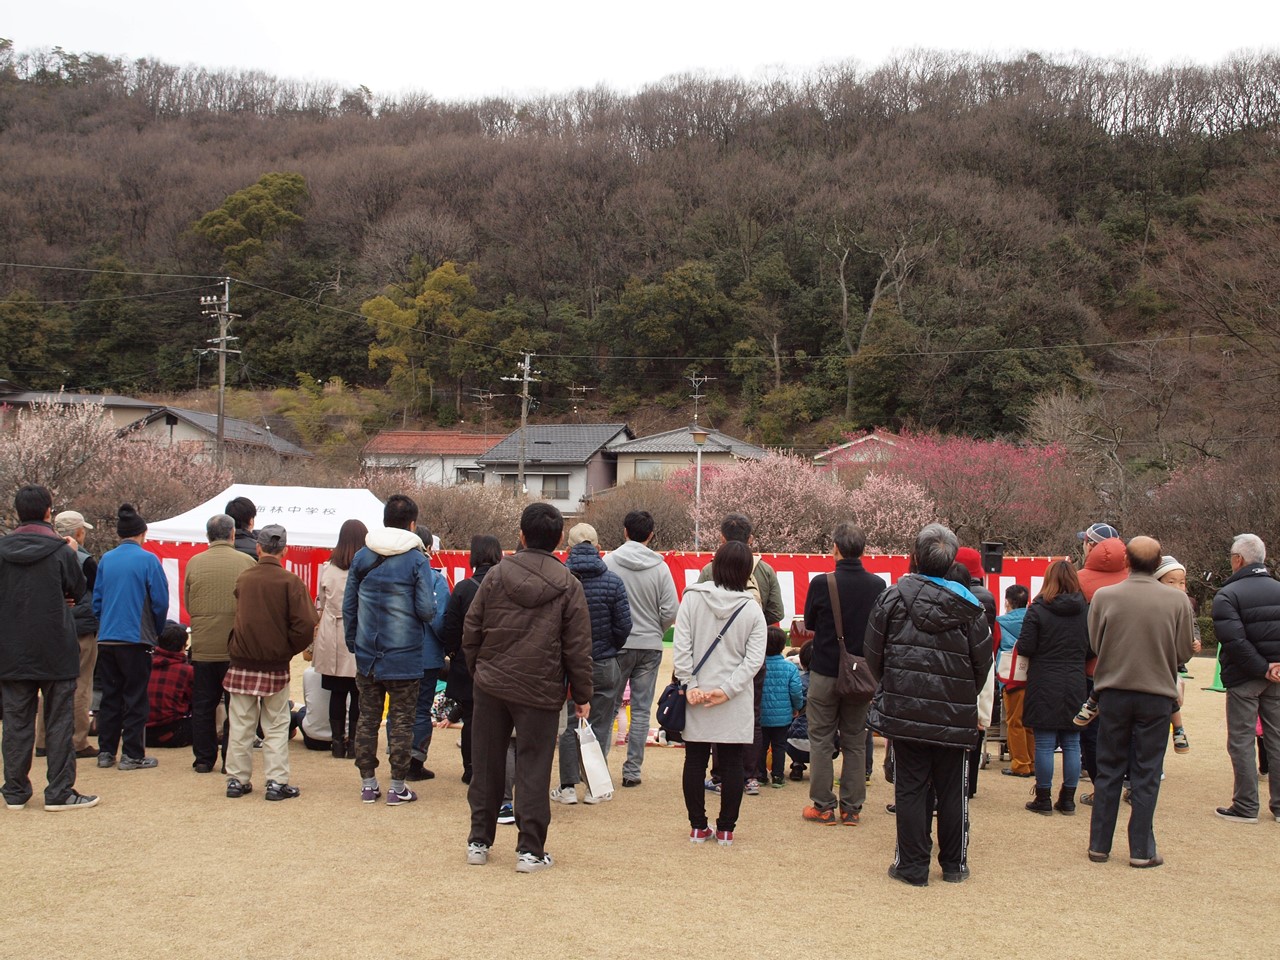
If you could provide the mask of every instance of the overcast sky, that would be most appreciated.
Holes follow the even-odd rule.
[[[1234,51],[1280,46],[1280,14],[1272,1],[1221,0],[1207,5],[1100,0],[1054,5],[999,0],[973,5],[927,0],[911,4],[803,0],[718,2],[703,0],[654,0],[632,4],[576,0],[546,3],[482,0],[447,5],[399,0],[310,0],[228,0],[207,6],[163,0],[59,0],[49,3],[13,0],[0,21],[0,33],[21,50],[55,46],[128,58],[151,57],[171,63],[260,69],[281,77],[331,80],[348,87],[364,84],[379,95],[421,90],[441,99],[556,92],[602,84],[627,93],[671,74],[695,70],[757,79],[783,69],[798,73],[826,62],[852,60],[871,68],[896,53],[919,47],[1007,55],[1032,50],[1045,54],[1087,53],[1138,58],[1153,66],[1173,62],[1215,63]]]

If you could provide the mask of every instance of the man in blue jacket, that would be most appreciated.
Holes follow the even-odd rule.
[[[148,526],[132,504],[124,503],[118,510],[117,533],[122,543],[104,555],[99,564],[93,594],[93,613],[99,620],[97,673],[103,690],[97,721],[99,740],[98,767],[107,768],[116,763],[117,747],[121,750],[119,770],[149,769],[157,766],[157,759],[145,755],[145,728],[149,713],[148,690],[152,650],[165,626],[169,605],[168,584],[158,557],[142,548]]]
[[[425,766],[434,728],[432,712],[435,700],[437,682],[444,665],[442,636],[444,615],[449,601],[449,588],[447,580],[441,572],[428,566],[435,606],[435,616],[425,627],[423,649],[423,668],[414,722],[410,766],[406,779],[410,781],[423,781],[433,779],[436,774]],[[425,555],[430,559],[433,554],[434,537],[429,528],[419,524],[414,531],[422,542]]]
[[[355,761],[362,779],[361,800],[374,804],[382,794],[377,778],[377,741],[384,700],[390,699],[387,721],[391,784],[386,803],[393,806],[417,800],[417,795],[404,784],[410,768],[415,712],[423,673],[425,633],[437,614],[432,572],[420,538],[413,531],[418,514],[417,504],[405,495],[390,496],[384,508],[384,528],[370,532],[351,564],[343,601],[344,632],[347,648],[355,654],[360,708],[355,741]]]
[[[14,500],[19,525],[11,534],[0,539],[0,691],[5,707],[3,730],[4,799],[8,809],[22,809],[33,792],[30,780],[37,696],[44,697],[48,770],[44,804],[48,811],[86,809],[97,804],[98,797],[79,794],[74,788],[76,770],[73,743],[73,704],[76,691],[79,657],[72,609],[68,604],[83,597],[86,582],[75,553],[50,525],[52,496],[43,486],[23,485]]]

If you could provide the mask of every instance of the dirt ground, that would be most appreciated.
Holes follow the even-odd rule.
[[[1231,800],[1222,694],[1201,691],[1213,675],[1211,661],[1195,662],[1185,712],[1192,752],[1168,756],[1155,829],[1166,866],[1142,871],[1128,867],[1122,815],[1113,861],[1100,866],[1086,860],[1089,815],[1043,817],[1024,812],[1030,782],[999,776],[997,760],[982,773],[972,810],[971,879],[962,885],[942,884],[936,865],[929,888],[911,889],[885,876],[894,850],[894,818],[883,809],[893,796],[877,765],[860,827],[822,827],[800,820],[808,785],[792,783],[746,798],[733,847],[691,846],[679,788],[682,750],[656,747],[647,751],[642,784],[599,806],[554,807],[548,847],[558,863],[536,876],[514,873],[515,828],[502,827],[488,867],[464,864],[468,816],[455,729],[437,731],[429,763],[438,779],[418,786],[421,802],[400,809],[358,802],[359,777],[350,764],[291,743],[292,779],[303,795],[287,803],[264,803],[258,757],[253,796],[229,801],[221,776],[193,774],[188,750],[154,751],[161,765],[153,771],[122,772],[81,763],[78,788],[104,798],[94,810],[52,816],[39,807],[43,770],[35,768],[37,796],[24,811],[0,811],[0,845],[7,867],[0,888],[0,957],[365,958],[744,956],[973,957],[1274,957],[1273,920],[1280,919],[1275,872],[1280,862],[1280,825],[1268,818],[1256,826],[1225,823],[1212,808]],[[620,782],[621,751],[613,749],[609,765]]]

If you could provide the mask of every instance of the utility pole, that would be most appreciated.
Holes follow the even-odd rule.
[[[504,381],[521,383],[521,425],[518,450],[517,492],[523,495],[526,491],[525,486],[525,468],[527,445],[527,424],[530,401],[529,384],[539,382],[531,377],[541,372],[532,369],[532,359],[534,354],[526,352],[518,366],[519,375],[514,377],[502,377]]]
[[[695,373],[684,378],[690,381],[694,392],[690,395],[694,402],[694,411],[693,422],[695,426],[698,424],[699,416],[699,401],[705,396],[701,391],[701,387],[708,382],[716,380],[717,378],[706,376],[700,376]]]
[[[224,466],[226,367],[226,357],[228,353],[240,354],[239,350],[228,350],[228,342],[239,339],[227,336],[230,322],[239,316],[230,312],[230,290],[231,278],[227,277],[223,279],[223,293],[221,297],[207,296],[200,298],[203,315],[217,317],[219,324],[219,336],[206,342],[216,345],[213,351],[217,353],[219,358],[219,385],[215,450],[215,461],[219,467]]]

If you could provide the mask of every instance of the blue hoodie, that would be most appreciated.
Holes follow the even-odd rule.
[[[99,618],[98,642],[139,643],[153,648],[165,626],[169,607],[168,583],[159,559],[135,541],[126,540],[104,555],[98,565],[93,594],[92,606],[94,615]]]
[[[357,669],[362,675],[380,680],[421,679],[424,670],[443,666],[442,648],[432,625],[443,612],[437,610],[436,572],[432,570],[417,535],[399,528],[379,528],[368,533],[365,547],[356,553],[350,568],[343,600],[344,633],[347,648],[355,655]]]

